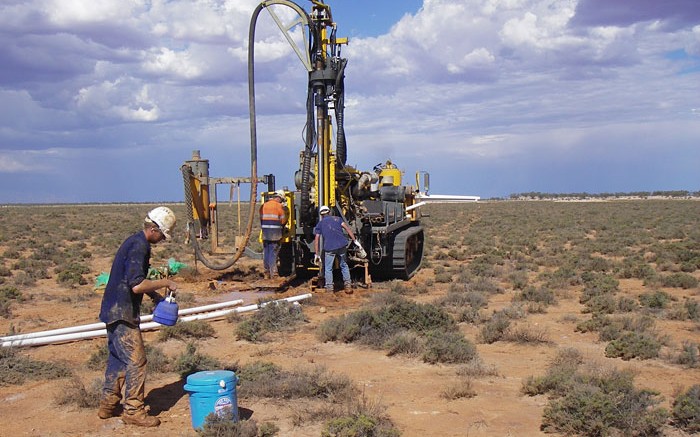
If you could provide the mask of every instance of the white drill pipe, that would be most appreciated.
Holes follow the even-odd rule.
[[[66,334],[78,332],[97,330],[106,328],[105,324],[101,322],[96,323],[76,326],[51,330],[1,337],[0,342],[20,340]],[[182,309],[178,311],[179,315],[193,314],[237,305],[243,303],[242,299],[230,301],[196,307]],[[147,322],[153,319],[153,314],[140,317],[141,322]]]
[[[20,340],[4,341],[0,344],[3,347],[36,346],[69,341],[99,337],[108,335],[106,329],[97,329],[99,330],[86,331],[60,335],[54,335]],[[291,302],[295,302],[312,297],[311,293],[295,296],[278,300],[229,309],[214,311],[207,313],[196,314],[180,318],[183,321],[202,320],[218,318],[222,317],[234,312],[241,313],[256,310],[265,306],[271,303],[276,303],[284,301]],[[150,322],[139,325],[141,330],[148,330],[159,329],[165,325],[155,322]]]

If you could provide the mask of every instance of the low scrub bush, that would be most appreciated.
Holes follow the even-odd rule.
[[[444,362],[467,362],[476,356],[475,347],[457,330],[455,321],[441,308],[433,304],[421,304],[413,302],[394,294],[375,297],[374,308],[360,310],[327,320],[320,325],[317,334],[321,341],[357,342],[381,349],[388,349],[388,355],[403,354],[422,357],[424,361],[431,363]]]
[[[497,312],[485,324],[481,329],[479,335],[479,339],[481,343],[491,344],[504,338],[511,323],[510,319],[504,312]]]
[[[76,262],[65,265],[60,265],[55,268],[55,271],[57,275],[56,281],[60,284],[75,287],[81,285],[87,285],[88,283],[87,279],[85,279],[83,275],[90,273],[90,268],[84,264]]]
[[[201,437],[222,437],[226,436],[237,437],[262,437],[258,429],[257,422],[253,419],[234,421],[234,412],[230,409],[207,415],[201,427],[196,430],[197,435]],[[266,434],[272,436],[276,434]]]
[[[236,373],[240,381],[240,394],[244,397],[258,397],[284,399],[314,398],[323,399],[333,399],[342,400],[351,398],[357,394],[357,390],[348,377],[330,372],[321,366],[316,366],[309,369],[302,369],[291,371],[287,371],[271,363],[257,361],[237,368]]]
[[[396,334],[389,338],[383,347],[388,350],[387,356],[400,355],[412,356],[415,357],[420,356],[425,349],[426,345],[426,340],[417,333],[409,331],[404,331]]]
[[[504,336],[503,340],[523,344],[547,344],[551,342],[546,331],[542,329],[537,329],[530,326],[518,326],[508,330]]]
[[[4,286],[0,288],[0,317],[10,318],[12,314],[11,310],[12,302],[21,302],[25,300],[23,295],[16,287],[12,286]]]
[[[473,386],[473,382],[471,378],[467,377],[461,379],[455,384],[450,385],[442,391],[441,396],[442,397],[449,400],[453,400],[465,398],[471,398],[476,396],[477,394]]]
[[[200,371],[215,370],[224,367],[216,358],[203,354],[198,353],[196,346],[193,342],[188,343],[184,352],[175,358],[172,370],[179,373],[183,380],[189,375]]]
[[[463,363],[471,361],[477,357],[476,347],[458,331],[444,331],[436,330],[428,333],[426,340],[425,351],[422,357],[424,361],[431,364],[440,363]]]
[[[654,310],[660,310],[666,308],[672,300],[671,295],[664,291],[656,290],[656,291],[644,293],[639,296],[639,301],[641,306]]]
[[[593,298],[597,296],[613,295],[619,291],[619,281],[610,275],[598,273],[584,272],[581,277],[584,283],[584,289],[580,298],[580,303],[584,304]]]
[[[684,341],[680,352],[676,358],[674,363],[680,364],[689,368],[695,368],[700,367],[700,349],[698,343],[688,341]]]
[[[660,279],[661,286],[686,289],[689,289],[697,287],[699,282],[697,278],[692,275],[688,273],[682,272],[678,272],[663,276]]]
[[[668,412],[657,406],[660,401],[657,394],[646,390],[639,390],[634,387],[632,372],[595,368],[583,369],[580,353],[574,350],[568,350],[558,355],[554,362],[550,365],[544,377],[529,377],[521,390],[527,395],[548,394],[549,400],[544,410],[541,427],[544,432],[556,432],[566,435],[602,436],[607,435],[659,435],[668,417]]]
[[[14,349],[7,347],[0,347],[0,386],[5,385],[16,385],[23,384],[27,379],[38,380],[46,379],[50,380],[69,377],[73,375],[73,373],[69,366],[60,362],[51,362],[39,361],[23,356]]]
[[[272,332],[284,331],[289,329],[306,320],[300,305],[296,305],[284,301],[275,303],[269,303],[261,308],[249,318],[238,325],[236,329],[237,338],[253,342],[263,341],[265,334]]]
[[[178,322],[172,326],[165,326],[159,331],[158,340],[162,342],[166,341],[169,339],[176,339],[186,341],[194,339],[201,339],[214,337],[216,331],[208,322],[200,320],[191,320],[193,321]]]
[[[595,295],[586,300],[585,305],[584,313],[603,314],[613,314],[618,307],[616,299],[613,295]]]
[[[77,377],[73,377],[63,388],[56,398],[57,405],[74,405],[79,408],[92,409],[98,408],[101,399],[103,382],[99,379],[94,379],[88,387]]]
[[[519,293],[515,294],[514,300],[521,301],[539,303],[547,305],[551,305],[555,303],[555,297],[553,291],[545,287],[540,287],[528,286]]]
[[[700,433],[700,385],[695,384],[686,391],[681,393],[674,399],[672,407],[672,418],[675,426],[689,433]]]
[[[611,358],[621,358],[624,360],[629,360],[633,358],[646,359],[657,358],[662,345],[658,338],[651,333],[645,332],[632,332],[628,331],[623,334],[617,339],[611,341],[605,348],[605,356]]]
[[[497,376],[498,373],[494,365],[487,365],[479,358],[477,357],[466,363],[460,366],[456,371],[457,375],[462,376],[475,377],[475,378],[487,376]]]
[[[532,376],[528,377],[521,388],[521,393],[532,396],[550,393],[557,396],[563,396],[566,392],[568,386],[575,376],[583,362],[582,354],[578,350],[571,348],[567,348],[559,350],[547,369],[545,375],[536,377]]]

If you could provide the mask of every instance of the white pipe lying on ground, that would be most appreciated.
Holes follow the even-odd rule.
[[[101,322],[96,323],[76,326],[51,330],[43,331],[7,336],[0,338],[0,342],[20,340],[66,334],[78,332],[97,330],[106,328],[105,324]],[[182,309],[178,311],[178,315],[185,315],[198,313],[237,305],[243,303],[242,299],[230,301],[196,307]],[[150,322],[153,318],[153,314],[141,316],[141,322]]]
[[[8,341],[3,341],[0,345],[4,347],[35,346],[84,339],[93,338],[107,335],[106,329],[101,329],[97,330],[87,331],[60,335],[54,335],[20,340]],[[196,314],[179,318],[181,321],[204,320],[222,317],[234,312],[242,313],[259,309],[271,303],[276,303],[284,301],[289,302],[295,302],[312,297],[311,293],[305,294],[263,303],[234,308],[215,311],[207,313]],[[148,322],[140,325],[141,330],[149,330],[158,329],[164,326],[156,322]]]

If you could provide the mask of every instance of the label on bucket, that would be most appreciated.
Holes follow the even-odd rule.
[[[231,411],[233,407],[231,398],[226,396],[222,396],[215,402],[214,409],[216,414],[221,418],[226,412]]]

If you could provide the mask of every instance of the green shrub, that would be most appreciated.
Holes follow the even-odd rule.
[[[23,356],[14,349],[7,347],[0,347],[0,386],[7,385],[16,385],[23,384],[27,379],[38,380],[48,379],[51,380],[73,376],[73,373],[69,366],[60,362],[48,362],[35,360]]]
[[[286,371],[271,363],[258,361],[250,363],[237,369],[236,373],[239,378],[241,396],[250,396],[283,399],[315,398],[322,399],[332,399],[341,400],[350,398],[357,394],[357,390],[348,377],[330,372],[321,366],[316,366],[309,369],[300,369],[292,371]]]
[[[436,283],[451,283],[452,281],[452,274],[448,272],[441,272],[443,273],[436,274],[434,279]]]
[[[621,312],[626,313],[632,312],[636,310],[638,306],[636,301],[634,299],[624,296],[623,296],[618,299],[617,304],[617,310]]]
[[[604,436],[609,435],[659,435],[668,415],[664,409],[652,407],[658,403],[651,393],[637,390],[630,386],[615,387],[611,390],[604,386],[610,382],[617,386],[617,381],[601,381],[597,384],[574,384],[564,396],[551,401],[544,409],[541,428],[546,432],[554,431],[568,435]]]
[[[567,435],[603,436],[614,435],[623,435],[638,436],[659,434],[668,416],[666,410],[655,407],[659,402],[657,394],[649,391],[636,389],[633,384],[633,373],[629,371],[590,369],[586,372],[582,371],[582,360],[579,352],[571,349],[560,352],[550,365],[544,377],[528,377],[521,390],[524,394],[533,395],[547,394],[549,399],[543,413],[541,429],[546,432],[556,432]]]
[[[425,351],[423,354],[423,361],[431,364],[440,363],[465,363],[470,361],[477,357],[476,347],[470,341],[465,338],[461,332],[455,331],[441,331],[437,330],[428,333],[426,341]]]
[[[661,283],[663,286],[670,287],[688,289],[697,287],[699,282],[697,278],[692,275],[688,273],[683,272],[674,273],[661,277]]]
[[[546,330],[533,328],[526,326],[517,326],[508,330],[502,340],[524,344],[546,344],[551,342],[548,337]]]
[[[195,343],[188,343],[185,351],[176,358],[173,365],[173,371],[178,372],[183,380],[189,375],[201,371],[220,369],[223,365],[215,358],[207,355],[198,353]]]
[[[227,436],[234,437],[259,437],[257,422],[253,419],[234,421],[234,412],[230,409],[208,414],[205,418],[204,422],[200,428],[196,430],[197,435],[201,437],[223,437]]]
[[[678,364],[680,364],[690,368],[695,368],[700,367],[700,348],[697,343],[688,341],[683,341],[682,349],[675,361]]]
[[[644,332],[626,332],[619,338],[611,341],[605,348],[605,356],[611,358],[621,358],[624,360],[629,360],[633,358],[649,359],[658,357],[661,346],[661,342],[652,334]]]
[[[194,320],[190,321],[180,321],[171,326],[165,326],[159,331],[158,340],[162,342],[172,339],[187,340],[209,338],[215,336],[215,330],[208,322],[201,320]]]
[[[442,309],[436,305],[415,303],[399,296],[395,297],[383,297],[387,302],[379,302],[378,308],[372,309],[364,309],[345,315],[325,321],[319,328],[319,336],[322,341],[337,341],[350,342],[357,341],[377,347],[382,347],[390,337],[401,331],[408,330],[420,334],[425,334],[433,330],[453,330],[457,328],[453,319]]]
[[[515,295],[514,300],[532,302],[541,303],[547,305],[551,305],[555,303],[555,297],[553,291],[545,287],[540,287],[528,286],[521,292]]]
[[[695,384],[686,391],[679,394],[674,400],[672,407],[672,416],[673,422],[676,427],[680,428],[689,433],[700,433],[700,385]]]
[[[581,277],[584,283],[584,289],[580,298],[580,303],[584,303],[584,304],[594,297],[615,294],[619,289],[619,281],[612,276],[598,273],[584,272]]]
[[[662,309],[666,308],[673,298],[667,293],[663,291],[658,290],[653,292],[644,293],[639,296],[639,301],[642,306],[652,309]]]
[[[89,267],[79,263],[71,263],[67,265],[62,265],[55,268],[57,275],[57,282],[61,284],[73,287],[80,285],[87,285],[88,281],[82,275],[90,273]]]
[[[387,356],[399,355],[414,356],[420,356],[426,346],[426,342],[424,338],[415,332],[407,331],[400,332],[390,337],[384,345],[384,349],[388,350]]]
[[[262,307],[249,318],[238,325],[236,329],[237,338],[253,342],[263,341],[266,333],[287,330],[299,323],[306,321],[301,306],[283,301],[281,302],[269,303]]]
[[[437,300],[436,303],[441,306],[454,308],[469,307],[477,310],[488,306],[488,297],[482,292],[468,291],[458,290],[457,287],[451,287],[448,291],[447,295]]]
[[[482,343],[491,344],[504,338],[505,335],[510,325],[510,320],[502,311],[494,314],[490,320],[481,328],[479,338]]]
[[[700,320],[700,305],[697,300],[691,299],[689,298],[685,300],[684,305],[688,315],[688,319],[693,320]]]
[[[384,423],[381,419],[363,414],[356,415],[346,416],[333,419],[327,422],[321,434],[322,437],[398,437],[401,433],[390,424]]]

